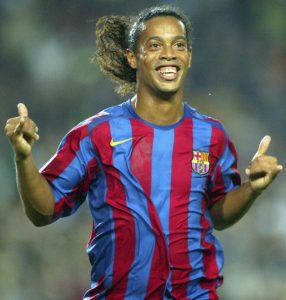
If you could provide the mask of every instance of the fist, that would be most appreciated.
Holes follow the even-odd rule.
[[[11,144],[17,158],[24,159],[30,155],[34,141],[39,139],[38,129],[37,125],[28,117],[28,109],[23,103],[19,103],[17,107],[18,109],[18,116],[7,120],[5,128],[6,135],[8,138]]]

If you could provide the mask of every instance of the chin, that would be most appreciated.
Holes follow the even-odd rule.
[[[170,93],[175,94],[180,91],[181,87],[182,86],[165,84],[164,85],[160,85],[158,88],[158,90],[162,93]]]
[[[158,90],[161,90],[163,92],[171,92],[175,93],[179,91],[182,87],[182,85],[183,81],[181,79],[183,78],[177,78],[176,80],[170,81],[158,81],[156,85],[157,85]]]
[[[165,89],[167,88],[163,89],[162,88],[158,90],[158,93],[160,97],[167,100],[168,99],[176,95],[180,90],[181,89],[176,88],[178,89]]]
[[[155,80],[154,79],[153,84],[149,85],[149,89],[151,90],[160,97],[164,99],[167,99],[177,94],[182,91],[182,86],[181,81],[178,80],[174,81],[167,81]]]

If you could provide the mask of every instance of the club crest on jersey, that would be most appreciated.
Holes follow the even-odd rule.
[[[193,150],[192,167],[193,170],[197,173],[201,175],[207,174],[209,170],[210,163],[209,162],[209,153],[196,150]]]

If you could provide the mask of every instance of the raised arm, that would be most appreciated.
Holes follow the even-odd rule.
[[[37,126],[29,117],[27,107],[22,103],[18,103],[18,116],[8,120],[5,127],[5,131],[14,151],[15,156],[16,172],[17,187],[25,209],[26,214],[33,224],[37,226],[43,226],[51,223],[54,209],[54,201],[51,189],[47,181],[39,172],[32,157],[32,147],[35,141],[39,139],[38,130]]]
[[[219,230],[225,229],[238,221],[248,210],[256,199],[272,182],[282,169],[282,165],[278,165],[276,157],[267,155],[266,154],[271,141],[270,136],[265,136],[261,141],[257,151],[246,170],[246,173],[250,178],[238,188],[226,194],[226,196],[215,204],[211,209],[211,215],[215,228]]]

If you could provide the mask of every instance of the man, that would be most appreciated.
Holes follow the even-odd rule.
[[[191,65],[190,24],[186,17],[176,9],[164,6],[143,10],[132,23],[128,17],[103,17],[97,24],[98,59],[103,71],[119,84],[119,92],[136,91],[133,98],[117,106],[109,108],[73,128],[62,141],[56,154],[39,172],[33,162],[32,153],[33,142],[39,139],[37,125],[29,118],[27,109],[23,103],[18,105],[19,116],[7,121],[6,132],[15,153],[18,187],[27,215],[36,226],[42,226],[75,212],[87,195],[94,226],[87,250],[92,266],[90,290],[86,292],[84,299],[218,299],[216,288],[222,284],[223,249],[212,233],[213,227],[220,230],[229,227],[244,215],[257,197],[274,179],[282,169],[275,157],[265,155],[271,140],[268,135],[262,140],[257,152],[247,168],[248,181],[242,184],[236,166],[236,152],[221,123],[199,113],[183,101],[183,82]]]

